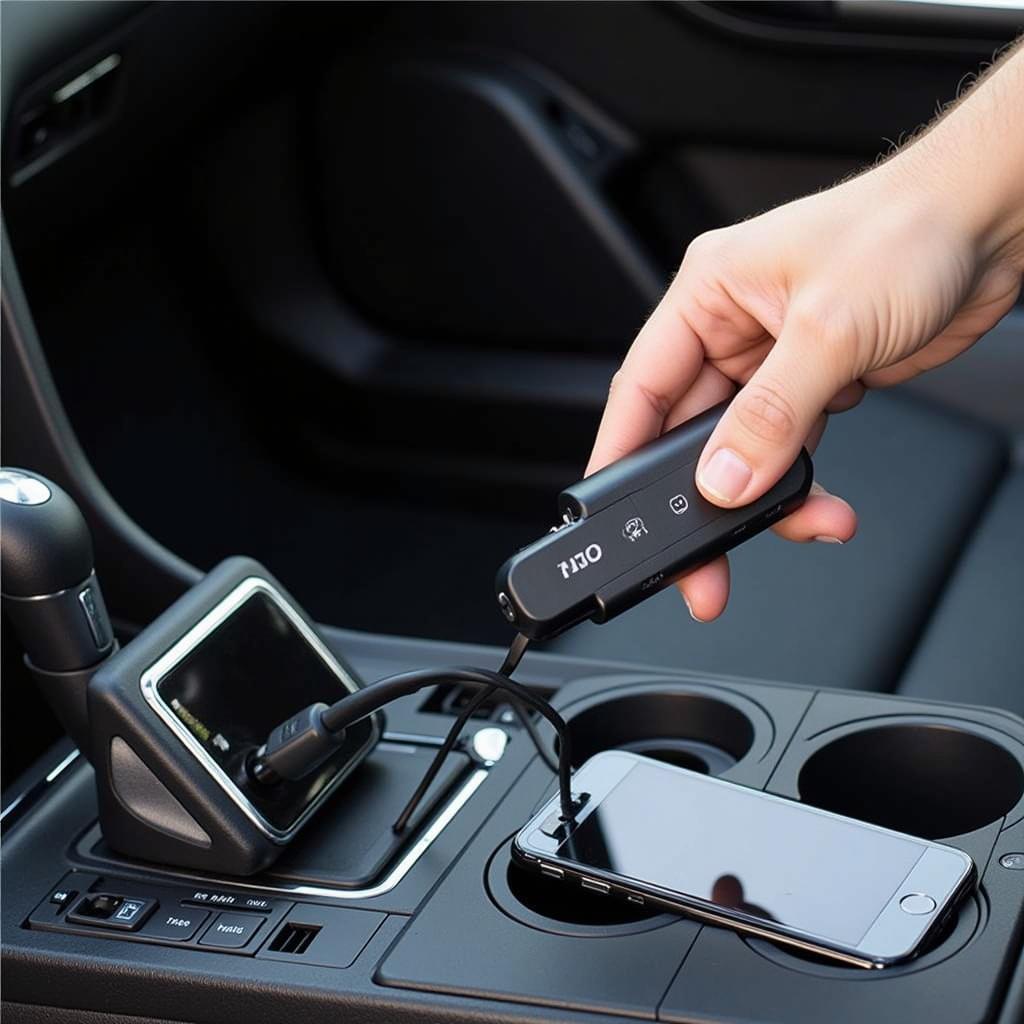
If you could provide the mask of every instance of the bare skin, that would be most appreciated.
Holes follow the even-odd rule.
[[[897,155],[856,178],[741,223],[700,236],[688,248],[676,278],[634,342],[614,379],[588,468],[590,474],[709,406],[735,396],[698,462],[697,483],[705,498],[725,508],[755,501],[779,479],[804,444],[813,451],[825,428],[827,415],[853,408],[867,389],[892,386],[946,362],[967,349],[1004,316],[1017,300],[1024,270],[1024,47],[1016,46],[957,104]],[[857,524],[854,508],[816,484],[804,506],[774,528],[788,540],[841,543],[853,538]],[[725,608],[729,591],[729,565],[724,556],[677,581],[692,616],[701,622],[715,619]]]

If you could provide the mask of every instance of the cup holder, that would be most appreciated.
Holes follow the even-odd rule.
[[[817,750],[807,761],[799,773],[798,788],[801,800],[813,806],[927,839],[941,839],[969,833],[1005,816],[1024,795],[1024,772],[1018,759],[1005,747],[979,733],[937,722],[879,725],[848,733]]]
[[[577,767],[597,752],[609,749],[626,750],[705,774],[719,775],[734,765],[750,750],[755,738],[755,729],[750,717],[736,705],[724,699],[691,689],[639,685],[614,693],[598,694],[563,708],[571,740],[573,764]]]
[[[598,937],[633,933],[659,927],[677,920],[676,916],[647,908],[635,906],[623,900],[589,893],[568,882],[554,880],[519,866],[511,857],[510,842],[505,841],[494,854],[487,866],[486,884],[491,899],[506,915],[527,926],[551,933],[583,937]]]
[[[965,900],[956,912],[952,913],[929,940],[921,953],[912,960],[880,970],[868,970],[858,966],[847,965],[823,956],[759,938],[746,937],[742,940],[757,953],[786,968],[823,977],[841,977],[845,979],[883,979],[922,970],[935,965],[958,953],[983,927],[985,919],[984,906],[980,897],[976,895]]]

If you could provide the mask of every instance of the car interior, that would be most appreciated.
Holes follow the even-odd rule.
[[[326,645],[362,682],[413,669],[499,664],[513,634],[494,601],[493,575],[508,557],[558,523],[557,493],[582,475],[612,374],[696,235],[828,186],[871,164],[925,122],[1024,28],[1024,7],[931,2],[255,3],[23,0],[2,4],[3,260],[2,464],[42,474],[77,502],[91,531],[96,567],[122,656],[231,555],[257,560],[306,612]],[[388,829],[472,691],[445,681],[388,705],[381,739],[274,864],[248,877],[123,854],[100,827],[95,764],[40,694],[8,614],[3,621],[3,1010],[11,1022],[364,1020],[369,1021],[865,1021],[999,1022],[1024,1020],[1024,399],[1024,305],[959,360],[833,417],[814,459],[817,479],[856,506],[860,527],[849,545],[791,545],[768,533],[733,551],[731,603],[719,621],[694,623],[672,587],[606,625],[586,623],[528,651],[515,678],[566,718],[576,760],[617,747],[965,850],[977,864],[980,885],[914,961],[871,973],[658,909],[599,898],[529,875],[509,857],[510,839],[555,789],[511,701],[498,694],[482,704],[406,835]],[[79,895],[103,893],[191,916],[190,935],[117,931],[71,919]],[[215,914],[245,918],[238,945],[202,948]]]

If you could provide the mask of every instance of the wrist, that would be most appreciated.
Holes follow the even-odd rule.
[[[960,228],[972,249],[978,262],[983,265],[1008,264],[1024,274],[1024,148],[1007,137],[1001,146],[998,141],[990,138],[981,151],[982,155],[952,160],[945,174],[953,185],[940,199],[945,206],[944,215]],[[958,148],[975,144],[973,135],[955,140]],[[1004,152],[1015,148],[1017,152],[1010,154]]]
[[[1005,264],[1024,274],[1024,133],[1019,130],[1024,117],[1024,49],[1020,49],[970,92],[967,98],[885,166],[905,190],[912,191],[939,222],[946,224],[960,236],[980,265]]]

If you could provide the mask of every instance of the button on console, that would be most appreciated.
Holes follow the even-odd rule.
[[[125,931],[136,931],[156,907],[158,902],[154,899],[140,898],[106,893],[86,893],[67,915],[67,920],[72,923]]]
[[[192,938],[209,918],[209,912],[181,908],[154,915],[140,931],[140,935],[176,942],[184,942]]]
[[[909,914],[916,915],[924,915],[932,913],[936,908],[936,901],[931,897],[927,895],[918,893],[913,893],[905,896],[900,900],[900,905],[901,909]]]
[[[199,941],[200,946],[212,946],[222,948],[244,948],[263,924],[264,918],[250,914],[220,913]]]
[[[49,902],[54,905],[61,908],[65,907],[72,902],[77,895],[77,891],[66,889],[59,889],[54,891],[50,897]]]

